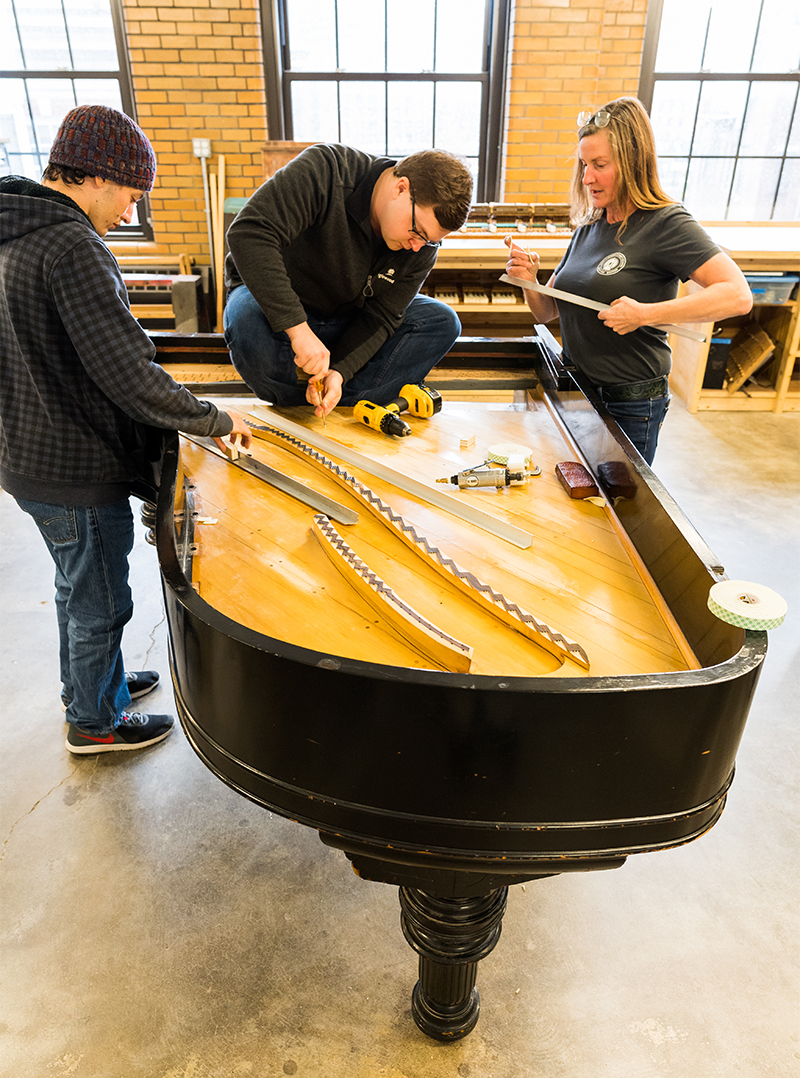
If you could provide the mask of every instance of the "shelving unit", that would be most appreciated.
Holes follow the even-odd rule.
[[[670,380],[673,389],[686,403],[690,410],[751,410],[779,412],[800,410],[800,300],[797,296],[783,304],[756,305],[748,316],[725,320],[725,327],[735,327],[754,318],[776,343],[775,352],[759,373],[758,381],[752,379],[733,394],[724,389],[703,389],[703,384],[714,323],[697,326],[707,337],[705,344],[672,335],[673,369]],[[464,288],[490,291],[500,285],[499,276],[504,273],[508,253],[502,238],[511,233],[518,244],[539,253],[542,272],[539,278],[544,284],[559,262],[570,240],[570,233],[534,232],[518,233],[508,229],[491,236],[456,234],[446,239],[424,290],[433,295],[440,289],[456,290],[460,300],[452,304],[461,319],[465,336],[523,336],[532,334],[532,316],[520,294],[517,304],[462,303]],[[712,238],[728,253],[745,273],[779,272],[796,274],[800,269],[800,225],[724,224],[705,225]],[[558,323],[548,326],[558,336]]]
[[[705,333],[708,341],[700,343],[672,336],[670,341],[673,352],[673,367],[670,379],[671,386],[686,403],[691,413],[701,410],[743,410],[780,412],[800,410],[800,315],[800,298],[796,297],[782,304],[756,304],[748,315],[725,320],[724,326],[732,330],[751,321],[756,322],[776,344],[774,352],[743,386],[731,394],[727,388],[711,389],[703,387],[710,340],[715,331],[713,322],[694,327]],[[681,291],[695,290],[691,283]]]

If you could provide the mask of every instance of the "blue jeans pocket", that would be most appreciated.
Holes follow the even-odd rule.
[[[656,450],[660,429],[669,407],[670,395],[640,401],[606,402],[606,408],[648,464],[652,464]]]
[[[33,518],[43,536],[54,545],[60,546],[77,542],[78,532],[75,509],[68,506],[34,502],[17,499],[21,508]]]

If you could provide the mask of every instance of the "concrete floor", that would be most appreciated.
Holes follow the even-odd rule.
[[[58,684],[51,564],[33,526],[6,494],[0,494],[2,726],[0,909],[0,1075],[5,1078],[269,1078],[280,1075],[346,1078],[785,1078],[800,1073],[800,991],[798,914],[798,610],[798,417],[739,412],[690,416],[677,400],[663,432],[656,470],[733,578],[756,580],[784,594],[791,610],[784,625],[770,634],[770,649],[743,742],[729,804],[719,824],[700,841],[677,850],[631,858],[619,871],[567,875],[512,889],[500,943],[479,969],[482,1014],[475,1033],[458,1044],[439,1045],[418,1032],[409,1014],[417,961],[401,935],[396,889],[357,880],[342,855],[323,846],[313,831],[280,819],[234,794],[199,763],[180,730],[162,745],[141,753],[75,758],[66,753]],[[155,667],[168,677],[157,562],[140,529],[131,564],[137,610],[125,637],[129,668]],[[146,701],[148,711],[173,709],[168,683]]]

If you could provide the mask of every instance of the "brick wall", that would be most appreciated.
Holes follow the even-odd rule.
[[[208,161],[210,171],[217,172],[219,155],[224,154],[227,196],[247,197],[261,181],[261,149],[267,129],[258,0],[124,0],[125,13],[138,121],[153,143],[158,163],[158,175],[151,202],[156,244],[159,252],[177,254],[186,251],[204,263],[208,261],[207,222],[200,160],[193,155],[192,138],[210,138],[213,156]],[[150,251],[153,247],[129,248],[125,251]]]
[[[505,169],[505,200],[517,202],[567,201],[576,140],[578,112],[595,108],[621,94],[637,94],[647,0],[516,0],[507,101],[508,118]]]
[[[157,251],[166,254],[190,253],[201,262],[209,261],[201,166],[191,151],[194,136],[212,139],[211,170],[216,170],[219,153],[226,156],[226,191],[229,196],[248,196],[262,180],[261,147],[267,136],[258,0],[124,0],[125,12],[139,122],[153,142],[158,158],[158,180],[151,199]],[[637,92],[647,0],[516,0],[507,106],[508,113],[504,197],[511,202],[567,201],[578,113],[622,94]],[[125,252],[152,251],[152,246],[135,248],[126,245]]]

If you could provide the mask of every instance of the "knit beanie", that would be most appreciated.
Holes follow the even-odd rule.
[[[139,126],[127,116],[109,107],[98,105],[84,105],[73,109],[63,120],[50,152],[49,162],[78,170],[89,176],[101,177],[119,185],[147,192],[153,188],[156,172],[156,159],[150,142]]]

